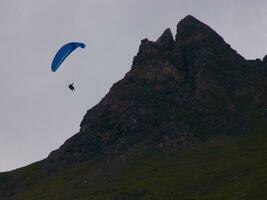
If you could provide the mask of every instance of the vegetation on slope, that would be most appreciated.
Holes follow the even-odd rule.
[[[259,130],[259,132],[242,137],[237,137],[221,136],[202,144],[176,152],[162,151],[155,150],[133,156],[133,157],[122,162],[104,163],[100,160],[96,160],[82,163],[77,166],[65,169],[49,177],[40,179],[40,181],[36,181],[39,172],[38,163],[30,167],[16,171],[16,178],[25,184],[29,184],[28,188],[16,198],[20,200],[43,200],[47,199],[52,200],[68,199],[83,200],[106,200],[110,199],[115,200],[125,199],[129,200],[134,199],[164,200],[193,199],[265,199],[267,192],[267,143],[266,130]],[[30,178],[34,179],[34,184],[31,185]],[[107,167],[103,168],[103,164]]]

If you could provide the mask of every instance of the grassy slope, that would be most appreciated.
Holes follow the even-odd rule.
[[[122,164],[120,168],[110,166],[111,170],[103,170],[98,166],[102,166],[101,162],[97,160],[83,163],[73,168],[65,169],[53,176],[46,178],[42,178],[38,181],[39,168],[38,163],[15,171],[15,176],[24,184],[28,184],[30,188],[16,198],[20,200],[37,200],[41,199],[58,200],[62,199],[67,200],[99,200],[110,199],[115,194],[119,194],[127,200],[136,199],[166,200],[170,199],[228,199],[266,199],[267,193],[267,134],[267,130],[261,130],[256,133],[242,137],[231,138],[229,137],[220,137],[212,140],[204,144],[182,150],[176,153],[149,153],[141,155]]]

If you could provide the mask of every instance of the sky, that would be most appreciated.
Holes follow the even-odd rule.
[[[267,53],[267,22],[266,17],[267,1],[263,0],[170,0],[77,0],[73,1],[59,0],[1,0],[0,5],[0,142],[0,171],[7,171],[21,167],[45,158],[53,150],[57,149],[67,139],[79,131],[79,125],[87,110],[99,102],[109,90],[112,85],[123,77],[126,72],[130,70],[132,61],[137,52],[141,40],[145,38],[156,40],[166,28],[170,27],[174,35],[176,34],[176,25],[181,19],[190,14],[212,27],[235,49],[247,59],[263,58]],[[82,41],[88,46],[84,49],[78,49],[65,61],[56,73],[51,72],[50,67],[54,55],[60,46],[71,41]],[[77,90],[73,94],[67,86],[73,80]]]

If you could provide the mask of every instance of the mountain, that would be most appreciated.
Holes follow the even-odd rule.
[[[142,40],[137,54],[134,58],[131,69],[124,78],[113,85],[107,95],[95,106],[87,111],[80,125],[80,131],[68,140],[58,149],[50,153],[46,159],[14,171],[0,174],[0,199],[6,200],[13,199],[75,199],[79,200],[92,199],[128,200],[147,199],[264,199],[266,195],[267,172],[266,109],[267,105],[266,94],[266,75],[267,59],[246,60],[228,45],[222,37],[209,27],[192,16],[187,16],[178,23],[176,36],[174,38],[170,29],[166,29],[157,41]]]

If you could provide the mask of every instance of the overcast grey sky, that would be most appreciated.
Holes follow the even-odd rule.
[[[0,171],[5,171],[26,165],[44,158],[53,150],[57,148],[69,137],[78,132],[80,123],[87,110],[98,102],[108,91],[112,84],[122,78],[130,68],[133,57],[137,52],[140,40],[147,37],[152,40],[157,39],[166,27],[170,27],[175,35],[175,26],[180,19],[190,14],[211,26],[235,49],[246,58],[262,58],[267,52],[267,1],[261,0],[154,0],[77,0],[73,1],[63,0],[1,0],[0,5],[0,126]],[[54,54],[61,45],[71,41],[81,41],[87,44],[86,48],[75,51],[55,74],[50,71],[50,65]],[[67,84],[74,79],[77,91],[73,93],[67,89]]]

